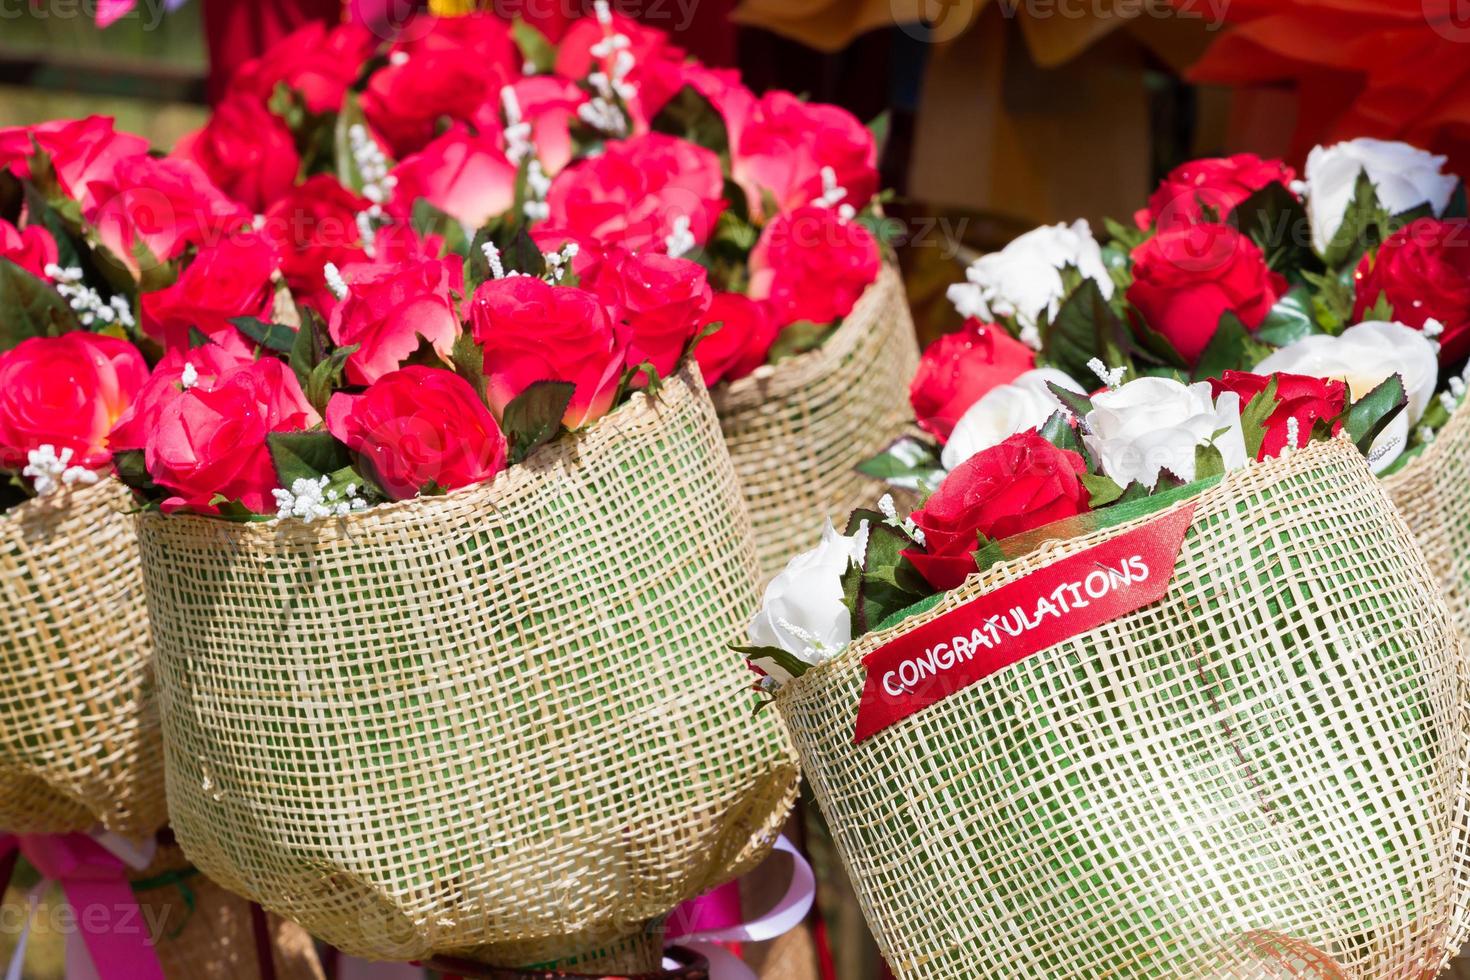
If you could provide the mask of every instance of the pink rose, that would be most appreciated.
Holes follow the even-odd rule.
[[[346,188],[333,176],[323,174],[312,177],[272,205],[266,213],[261,231],[275,243],[287,284],[303,303],[326,315],[336,303],[326,284],[323,270],[329,262],[340,268],[367,259],[356,215],[369,207],[369,202]]]
[[[145,463],[153,481],[173,492],[160,504],[166,513],[185,509],[204,514],[218,513],[217,498],[237,502],[252,512],[264,514],[276,510],[271,491],[279,486],[267,439],[271,432],[301,431],[319,424],[321,418],[305,399],[295,375],[281,360],[266,358],[223,373],[212,386],[195,385],[165,404],[146,440]]]
[[[847,192],[842,202],[860,210],[878,191],[876,145],[871,132],[846,110],[836,106],[804,102],[787,92],[772,91],[751,106],[746,118],[735,123],[739,142],[732,142],[731,175],[746,193],[750,215],[765,219],[763,199],[768,192],[779,212],[790,212],[824,196],[823,168],[832,168],[836,183]]]
[[[1151,196],[1147,207],[1135,213],[1135,222],[1140,229],[1168,230],[1206,221],[1205,208],[1212,210],[1216,222],[1224,221],[1237,206],[1263,187],[1273,183],[1289,186],[1296,176],[1294,170],[1279,159],[1264,159],[1253,154],[1236,154],[1228,157],[1196,159],[1181,165],[1170,172]]]
[[[33,140],[50,158],[62,190],[67,196],[79,202],[86,213],[97,204],[91,187],[94,183],[110,179],[119,160],[145,155],[149,148],[147,141],[135,135],[115,132],[115,122],[109,117],[93,116],[83,119],[48,122],[36,126],[0,129],[0,166],[9,167],[21,177],[29,174],[28,160],[34,151]]]
[[[515,276],[481,283],[470,306],[470,323],[474,339],[483,347],[489,404],[498,416],[509,402],[536,381],[571,381],[576,388],[562,422],[569,428],[580,428],[609,412],[623,372],[627,343],[614,329],[599,298],[579,288],[553,286],[533,277]]]
[[[255,359],[248,354],[213,343],[193,347],[170,349],[154,368],[125,412],[119,417],[110,437],[111,447],[116,451],[143,450],[165,407],[180,397],[184,393],[183,380],[187,366],[192,375],[191,386],[212,389],[221,377],[235,369],[252,364]]]
[[[463,291],[463,264],[458,255],[443,259],[428,259],[391,263],[360,263],[341,270],[349,290],[348,297],[333,309],[329,324],[330,337],[338,346],[361,345],[346,361],[346,377],[352,384],[371,384],[382,376],[398,369],[420,346],[421,339],[428,342],[443,359],[449,361],[460,327],[452,295]]]
[[[448,370],[411,366],[382,376],[361,395],[334,393],[326,411],[328,431],[360,456],[379,484],[392,500],[410,499],[430,485],[449,490],[489,480],[505,467],[507,443],[496,421],[466,380]]]
[[[37,277],[46,278],[45,268],[59,261],[56,241],[44,227],[33,225],[21,230],[0,218],[0,259],[8,259]]]
[[[724,205],[722,169],[717,154],[664,133],[651,133],[627,140],[607,142],[604,154],[574,163],[555,178],[548,193],[549,223],[577,235],[620,245],[634,251],[667,251],[669,239],[684,218],[696,245],[706,242]]]
[[[802,320],[825,325],[848,315],[859,298],[877,278],[881,265],[878,242],[864,226],[854,221],[842,221],[833,210],[816,206],[807,206],[776,217],[764,229],[749,259],[750,279],[749,294],[753,299],[767,300],[776,323],[783,327]]]
[[[695,354],[707,387],[722,381],[732,381],[748,375],[767,361],[769,351],[778,334],[778,329],[762,304],[737,293],[717,292],[702,319],[700,330],[711,324],[721,324],[716,331],[699,341]]]
[[[292,135],[281,120],[266,109],[263,103],[247,95],[233,95],[218,104],[205,127],[179,140],[174,156],[194,162],[226,194],[253,212],[260,212],[291,188],[301,165]]]
[[[192,327],[219,343],[233,342],[238,335],[230,320],[235,317],[252,316],[269,321],[274,299],[272,276],[279,264],[274,244],[259,232],[244,232],[202,249],[171,287],[141,295],[143,331],[167,349],[190,347]]]
[[[504,157],[500,135],[472,135],[464,125],[455,125],[420,151],[404,159],[392,172],[397,181],[395,202],[405,217],[411,212],[411,204],[420,197],[469,228],[478,229],[494,218],[510,210],[514,204],[517,169]]]
[[[667,376],[675,369],[681,355],[700,328],[712,298],[705,269],[693,261],[652,253],[634,253],[621,250],[612,254],[602,266],[592,288],[607,306],[614,320],[626,324],[628,337],[627,366],[632,369],[645,362],[651,363],[660,376]]]
[[[269,101],[278,85],[283,84],[300,95],[307,109],[318,114],[340,109],[345,93],[376,46],[376,40],[368,30],[357,24],[347,24],[329,28],[324,22],[312,21],[266,49],[264,53],[240,66],[230,82],[230,95],[249,96],[264,105]]]
[[[26,465],[28,452],[50,444],[59,456],[66,449],[72,452],[71,464],[96,469],[111,460],[110,433],[145,381],[148,368],[137,350],[125,341],[107,336],[73,332],[56,337],[28,338],[0,356],[0,468],[19,471]]]
[[[178,158],[156,159],[144,155],[118,161],[111,178],[91,185],[98,205],[87,217],[97,229],[102,242],[135,272],[172,260],[188,247],[214,243],[250,223],[251,213],[216,189],[198,165]]]
[[[506,23],[489,14],[447,18],[417,17],[403,31],[404,39],[392,49],[390,64],[371,76],[361,104],[371,128],[388,142],[393,155],[401,159],[423,148],[434,138],[440,118],[468,122],[500,86],[520,76],[520,60],[511,41]]]

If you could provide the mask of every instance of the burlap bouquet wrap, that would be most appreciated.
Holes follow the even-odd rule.
[[[149,633],[136,538],[126,489],[113,480],[24,503],[0,515],[0,652],[0,832],[55,833],[87,830],[100,822],[105,828],[132,837],[148,836],[166,821],[164,778]]]
[[[238,524],[203,517],[140,515],[140,537],[159,660],[172,825],[187,854],[207,876],[289,918],[346,952],[370,958],[422,959],[441,951],[518,965],[554,960],[617,941],[686,899],[755,865],[768,848],[795,792],[795,758],[774,717],[752,720],[751,677],[729,647],[755,606],[756,570],[749,525],[711,405],[696,376],[671,377],[655,400],[641,394],[582,434],[555,442],[485,486],[377,507],[338,521]]]
[[[1355,448],[1336,440],[1238,471],[1201,494],[1166,597],[994,673],[854,746],[854,721],[865,677],[863,658],[890,640],[982,593],[1139,525],[1143,519],[1043,547],[973,578],[929,611],[857,640],[841,656],[788,684],[776,699],[883,953],[900,978],[1176,978],[1238,974],[1215,971],[1247,962],[1233,952],[1241,935],[1271,933],[1322,951],[1355,979],[1431,977],[1464,937],[1453,916],[1466,897],[1459,869],[1469,728],[1470,680],[1443,599],[1403,522]]]
[[[855,469],[892,443],[913,423],[907,388],[918,366],[918,348],[902,282],[895,269],[886,266],[840,326],[821,347],[728,384],[715,386],[713,394],[725,436],[751,512],[762,575],[777,573],[793,555],[817,545],[823,515],[838,519],[870,501],[880,484]]]

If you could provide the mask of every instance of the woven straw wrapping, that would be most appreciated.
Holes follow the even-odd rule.
[[[918,351],[911,317],[900,277],[894,269],[886,266],[833,335],[820,348],[716,388],[713,394],[727,442],[751,512],[762,573],[767,577],[781,570],[792,556],[818,544],[822,516],[843,520],[851,511],[870,502],[882,485],[855,470],[859,464],[879,453],[907,430],[913,421],[907,391],[918,364]]]
[[[100,822],[108,829],[129,836],[148,836],[166,821],[164,777],[152,672],[152,654],[133,521],[122,511],[130,505],[128,491],[113,480],[52,497],[25,502],[0,516],[0,612],[4,616],[0,676],[0,832],[51,833],[85,830]]]
[[[172,826],[189,856],[211,879],[293,919],[344,951],[369,958],[416,959],[447,952],[513,965],[556,960],[634,933],[678,903],[753,866],[768,849],[795,793],[796,761],[775,717],[752,719],[751,676],[729,648],[755,607],[756,570],[749,525],[709,399],[696,378],[681,372],[652,400],[641,394],[577,438],[560,440],[488,484],[437,497],[385,505],[334,521],[237,524],[201,517],[140,515],[145,578],[159,656]]]
[[[865,676],[863,658],[886,642],[984,592],[1138,524],[1050,544],[975,577],[926,613],[856,641],[839,657],[785,686],[776,699],[883,953],[900,978],[1154,978],[1237,976],[1255,954],[1237,938],[1269,931],[1320,951],[1356,980],[1430,977],[1465,936],[1451,920],[1464,883],[1457,872],[1470,727],[1470,680],[1442,597],[1401,519],[1353,446],[1336,440],[1238,471],[1201,495],[1166,598],[1031,656],[854,745],[854,721]]]

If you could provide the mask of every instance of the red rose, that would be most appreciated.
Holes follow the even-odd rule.
[[[634,251],[668,251],[668,240],[684,218],[696,245],[706,242],[724,205],[722,168],[716,153],[666,134],[651,133],[627,140],[607,142],[604,154],[582,160],[562,171],[553,181],[547,196],[550,224],[577,235],[620,245]]]
[[[970,319],[961,331],[942,336],[924,351],[910,389],[910,400],[919,426],[942,443],[946,443],[954,427],[967,410],[992,389],[1010,382],[1035,366],[1034,352],[1000,327]]]
[[[28,160],[34,152],[33,140],[49,156],[62,191],[69,197],[79,202],[86,213],[97,204],[91,187],[94,183],[110,179],[118,162],[127,158],[145,155],[149,148],[147,141],[135,135],[116,132],[113,119],[100,116],[93,116],[83,119],[48,122],[36,126],[0,129],[0,166],[10,167],[19,176],[29,176]]]
[[[45,228],[34,224],[22,230],[0,218],[0,258],[9,260],[37,277],[47,278],[45,268],[58,262],[58,252],[55,240]]]
[[[997,541],[1089,510],[1090,494],[1079,478],[1087,471],[1081,455],[1058,448],[1032,430],[1014,435],[973,457],[950,472],[935,493],[911,516],[926,538],[923,549],[904,553],[929,583],[941,592],[956,588],[978,569],[973,555],[981,536]]]
[[[1223,222],[1235,207],[1262,188],[1272,183],[1279,183],[1289,187],[1296,175],[1293,169],[1278,159],[1263,159],[1253,154],[1243,153],[1226,157],[1197,159],[1178,166],[1167,175],[1149,199],[1149,206],[1135,213],[1135,221],[1140,229],[1155,227],[1166,230],[1207,221],[1202,208],[1207,207],[1214,211],[1213,222]]]
[[[745,192],[750,215],[764,218],[766,195],[772,197],[778,212],[790,212],[816,201],[827,191],[821,171],[831,167],[836,184],[847,192],[841,202],[861,210],[878,190],[876,146],[872,133],[847,111],[837,106],[804,102],[788,92],[772,91],[749,106],[747,117],[737,121],[738,142],[732,143],[731,175]]]
[[[402,158],[425,147],[433,139],[440,120],[469,121],[489,98],[496,95],[501,86],[520,76],[520,60],[509,37],[507,24],[491,15],[442,18],[418,17],[402,32],[406,39],[393,46],[389,65],[374,73],[361,99],[363,110],[373,130],[387,141],[394,156]]]
[[[309,111],[320,114],[340,109],[345,93],[376,46],[376,40],[368,30],[356,23],[329,28],[324,22],[312,21],[266,49],[262,55],[244,63],[230,80],[230,95],[246,95],[264,104],[270,100],[278,85],[283,84],[300,95]]]
[[[765,227],[749,259],[750,280],[749,296],[767,301],[777,325],[783,327],[801,320],[826,325],[847,316],[863,293],[876,280],[881,266],[878,242],[864,226],[854,221],[844,221],[831,209],[808,205],[777,217]]]
[[[316,175],[294,189],[268,209],[261,231],[274,242],[281,257],[281,266],[288,285],[303,303],[326,315],[336,303],[326,284],[323,270],[328,262],[340,268],[367,258],[356,215],[370,206],[367,200],[351,192],[330,175]]]
[[[603,263],[592,289],[608,307],[613,319],[626,325],[628,337],[627,366],[632,369],[645,362],[651,363],[660,376],[668,376],[675,368],[681,355],[698,330],[712,297],[705,269],[692,261],[651,253],[640,254],[617,250]]]
[[[56,453],[71,450],[71,464],[93,469],[105,465],[111,457],[110,433],[147,378],[147,366],[134,346],[114,337],[72,331],[57,337],[28,338],[0,356],[0,469],[21,470],[27,463],[27,453],[49,444]]]
[[[359,263],[341,270],[349,291],[347,297],[333,309],[329,323],[330,336],[338,346],[361,345],[346,361],[346,377],[351,384],[369,384],[397,369],[418,349],[423,339],[448,363],[461,327],[452,295],[463,291],[463,263],[457,255],[445,259],[427,259],[394,263]]]
[[[194,162],[225,193],[254,212],[260,212],[291,188],[295,182],[300,163],[291,133],[280,119],[267,110],[262,103],[247,95],[234,95],[217,105],[205,127],[180,140],[173,155]]]
[[[1276,398],[1279,406],[1266,421],[1264,437],[1257,459],[1263,460],[1277,456],[1286,447],[1289,419],[1296,419],[1298,427],[1297,446],[1304,445],[1317,421],[1337,419],[1345,409],[1348,388],[1343,382],[1287,373],[1276,373],[1268,376],[1227,369],[1220,379],[1210,379],[1215,398],[1225,391],[1237,392],[1242,410],[1274,378],[1277,382]],[[1334,434],[1342,427],[1339,421],[1334,427]]]
[[[1257,329],[1287,287],[1286,279],[1270,270],[1262,252],[1250,239],[1227,225],[1196,223],[1157,233],[1133,250],[1134,280],[1126,296],[1150,327],[1162,334],[1191,365],[1197,361],[1216,331],[1221,315],[1227,311],[1236,315],[1249,330]]]
[[[248,354],[212,342],[188,349],[176,348],[168,351],[155,367],[113,429],[110,439],[111,448],[118,451],[144,449],[165,407],[182,395],[187,370],[189,387],[213,388],[222,376],[236,369],[253,363],[254,358]]]
[[[712,324],[721,324],[716,331],[700,340],[695,352],[706,386],[712,386],[721,381],[732,381],[748,375],[765,362],[779,331],[762,304],[737,293],[717,292],[702,319],[700,330]]]
[[[553,286],[533,277],[517,276],[483,282],[475,292],[469,312],[473,337],[483,348],[488,400],[498,416],[507,404],[535,381],[570,381],[577,387],[562,422],[573,430],[586,425],[609,412],[623,372],[627,342],[615,331],[599,298],[578,288]]]
[[[1385,295],[1393,308],[1393,320],[1420,329],[1431,318],[1443,325],[1441,359],[1445,363],[1457,362],[1470,353],[1470,222],[1464,219],[1442,220],[1422,217],[1388,236],[1375,255],[1364,256],[1356,271],[1356,298],[1353,315],[1356,322]]]
[[[164,405],[146,441],[145,462],[152,480],[173,492],[161,505],[165,513],[186,509],[205,514],[217,513],[216,497],[238,502],[253,513],[273,513],[275,508],[271,491],[279,484],[267,441],[269,433],[306,430],[320,423],[320,417],[307,401],[293,372],[281,360],[266,358],[226,372],[211,386],[195,385]]]
[[[510,210],[514,204],[517,169],[504,156],[499,135],[472,135],[463,125],[456,125],[419,152],[404,159],[392,172],[397,181],[395,202],[404,217],[411,213],[412,203],[421,198],[470,228],[478,229],[494,218]]]
[[[167,349],[185,348],[191,345],[191,327],[220,343],[235,343],[238,333],[229,321],[233,317],[252,316],[269,321],[274,299],[272,276],[279,264],[273,242],[257,232],[244,232],[202,249],[171,287],[141,295],[143,331]]]
[[[110,179],[92,184],[98,207],[88,216],[104,244],[134,271],[174,259],[188,247],[215,243],[250,223],[251,214],[220,192],[197,165],[177,158],[159,159],[139,155],[118,161]]]
[[[467,381],[450,371],[414,365],[382,376],[361,395],[335,393],[325,411],[328,431],[362,457],[387,495],[394,500],[410,499],[430,485],[449,490],[491,479],[505,467],[507,443],[496,421]]]

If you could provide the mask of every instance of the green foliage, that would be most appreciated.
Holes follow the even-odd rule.
[[[1259,392],[1242,408],[1241,415],[1242,432],[1248,459],[1257,459],[1264,440],[1267,422],[1278,406],[1277,401],[1278,380],[1273,376],[1264,388]]]
[[[730,150],[726,123],[717,109],[699,92],[691,86],[686,85],[677,92],[652,120],[650,126],[653,131],[678,137],[727,158]]]
[[[859,509],[851,515],[846,532],[850,536],[857,533],[865,521],[869,530],[862,566],[850,565],[843,577],[844,596],[852,616],[852,636],[862,635],[892,614],[911,605],[933,591],[901,552],[915,547],[914,541],[903,530],[889,523],[881,512]]]
[[[1319,270],[1321,265],[1313,250],[1309,219],[1302,202],[1282,183],[1272,182],[1254,192],[1231,211],[1228,222],[1252,240],[1262,251],[1270,268],[1277,272],[1294,276],[1301,270]]]
[[[22,341],[33,337],[54,336],[81,328],[76,316],[66,301],[49,284],[7,259],[0,259],[0,350],[10,350]]]
[[[838,324],[820,324],[809,321],[798,321],[782,328],[767,357],[771,364],[817,349],[835,330]]]
[[[1402,379],[1397,375],[1392,375],[1362,398],[1349,405],[1344,420],[1344,428],[1362,453],[1368,457],[1374,439],[1407,405],[1406,390]]]
[[[538,381],[530,385],[506,405],[501,422],[501,427],[509,443],[508,459],[512,465],[524,461],[535,449],[556,437],[561,430],[562,421],[575,391],[575,384],[562,381]]]
[[[265,322],[253,316],[232,317],[229,322],[244,335],[263,348],[279,354],[289,354],[297,343],[297,330],[283,324]]]
[[[511,23],[511,35],[524,61],[533,66],[539,75],[554,72],[556,60],[556,49],[544,33],[517,15]]]
[[[1295,285],[1279,298],[1255,333],[1257,339],[1273,346],[1282,347],[1308,336],[1324,332],[1315,318],[1312,291],[1304,285]]]

